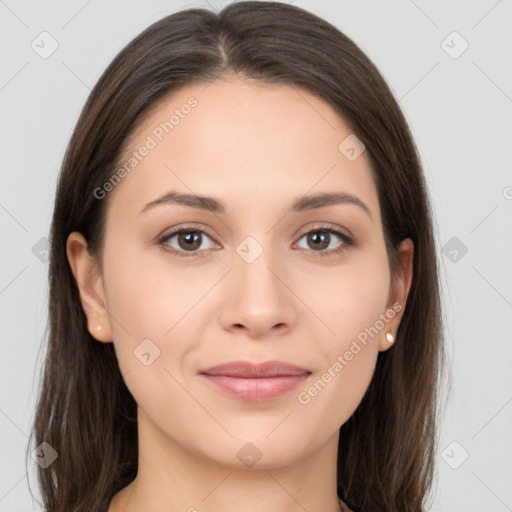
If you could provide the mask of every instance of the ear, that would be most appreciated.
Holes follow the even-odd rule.
[[[381,332],[379,342],[379,351],[384,351],[388,349],[393,345],[399,325],[403,315],[412,280],[413,274],[414,244],[410,238],[406,238],[398,245],[397,249],[399,264],[396,274],[392,279],[388,301],[385,315],[391,319],[385,325]],[[393,337],[393,341],[389,341],[386,336],[389,332]]]
[[[99,341],[107,343],[112,341],[112,332],[106,302],[102,278],[98,263],[94,257],[89,254],[86,239],[78,232],[72,232],[68,237],[66,247],[67,257],[74,277],[78,287],[81,303],[88,320],[88,329],[91,335]],[[102,329],[97,329],[100,325]]]

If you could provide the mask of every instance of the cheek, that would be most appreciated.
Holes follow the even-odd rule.
[[[385,256],[376,252],[368,257],[351,260],[348,264],[338,267],[334,272],[331,268],[328,274],[319,277],[316,282],[310,281],[303,289],[302,296],[307,297],[312,310],[316,312],[324,327],[322,330],[328,339],[326,346],[338,350],[344,349],[351,340],[376,324],[381,314],[385,313],[390,284],[390,278]]]
[[[179,334],[188,320],[187,313],[198,299],[200,290],[185,286],[179,279],[178,271],[162,268],[162,264],[155,264],[136,250],[122,252],[105,251],[104,267],[106,279],[107,299],[115,351],[119,366],[126,384],[137,403],[149,407],[158,402],[157,397],[162,397],[162,390],[167,390],[171,394],[180,392],[179,387],[170,374],[181,380],[179,367],[188,349],[188,338]],[[154,413],[158,416],[158,406]]]
[[[112,327],[121,340],[128,332],[133,339],[152,337],[160,341],[173,327],[198,301],[204,293],[200,280],[190,281],[178,267],[174,268],[161,257],[150,258],[142,252],[133,250],[122,254],[111,251],[105,259],[105,273],[107,280],[109,310],[113,318]]]
[[[374,326],[383,310],[383,301],[370,294],[353,294],[349,296],[340,293],[332,298],[339,304],[334,313],[330,325],[335,334],[329,333],[322,337],[317,337],[317,352],[322,354],[324,363],[308,386],[300,390],[297,401],[310,417],[322,422],[322,428],[334,431],[347,421],[357,408],[370,384],[379,352],[379,331]],[[313,421],[311,435],[318,425]]]
[[[150,373],[159,385],[163,384],[156,372],[163,373],[163,379],[170,377],[162,370],[167,369],[181,373],[181,367],[188,353],[197,349],[197,331],[203,304],[201,300],[211,287],[211,281],[197,278],[197,271],[184,272],[183,267],[173,265],[155,251],[154,256],[131,250],[122,253],[106,249],[104,263],[108,306],[115,349],[121,371],[125,375],[130,372],[129,380],[137,387],[137,379],[144,377],[144,387],[148,388],[150,382],[146,379]],[[150,366],[144,366],[142,354],[148,354],[145,362],[151,361]],[[133,389],[133,395],[137,396],[137,389]]]
[[[323,355],[323,367],[319,370],[316,380],[298,397],[298,401],[306,408],[331,422],[331,427],[335,429],[341,419],[342,423],[352,415],[363,397],[370,383],[378,356],[379,340],[386,325],[381,319],[385,314],[390,281],[387,269],[387,259],[376,254],[374,258],[370,258],[357,264],[341,267],[335,272],[331,272],[329,280],[323,280],[322,294],[317,291],[313,296],[313,305],[311,309],[316,312],[325,328],[321,328],[323,335],[316,338],[318,352]]]

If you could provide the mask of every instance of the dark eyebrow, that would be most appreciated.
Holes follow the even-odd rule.
[[[142,213],[156,206],[164,204],[180,204],[194,208],[212,211],[212,212],[217,213],[225,214],[226,210],[222,202],[212,197],[186,194],[171,191],[157,199],[146,204],[140,213]]]
[[[292,211],[296,212],[300,212],[317,208],[339,204],[352,204],[358,206],[364,210],[369,216],[373,220],[371,212],[367,205],[357,197],[351,194],[343,192],[337,193],[321,193],[305,196],[295,201],[292,206]]]
[[[360,207],[373,219],[370,210],[360,199],[353,195],[348,193],[341,192],[339,193],[320,193],[312,195],[304,196],[294,201],[291,208],[292,212],[301,212],[318,208],[339,204],[352,204]],[[185,194],[172,191],[145,205],[141,212],[144,212],[156,206],[166,204],[179,204],[216,213],[225,214],[226,209],[223,203],[215,198],[207,196],[200,196],[189,194]]]

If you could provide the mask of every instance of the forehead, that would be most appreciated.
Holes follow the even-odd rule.
[[[261,205],[261,201],[276,203],[310,193],[322,191],[341,191],[364,197],[369,207],[378,213],[378,200],[366,151],[354,160],[348,159],[342,143],[353,135],[349,127],[331,106],[320,98],[297,86],[285,84],[271,84],[250,80],[227,77],[213,82],[188,85],[160,100],[148,113],[129,139],[120,163],[129,170],[115,190],[115,195],[124,196],[123,205],[141,206],[170,190],[226,198],[228,213],[237,207],[237,203]]]

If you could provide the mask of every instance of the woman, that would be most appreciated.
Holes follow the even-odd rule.
[[[430,204],[419,157],[405,119],[382,76],[356,44],[329,23],[300,8],[277,2],[238,2],[217,13],[202,9],[183,10],[154,23],[119,53],[92,90],[71,139],[59,179],[51,235],[50,292],[50,335],[34,429],[36,446],[47,443],[58,455],[50,465],[37,469],[45,508],[51,512],[188,510],[193,511],[424,511],[432,483],[437,436],[437,386],[444,355],[437,264]]]

